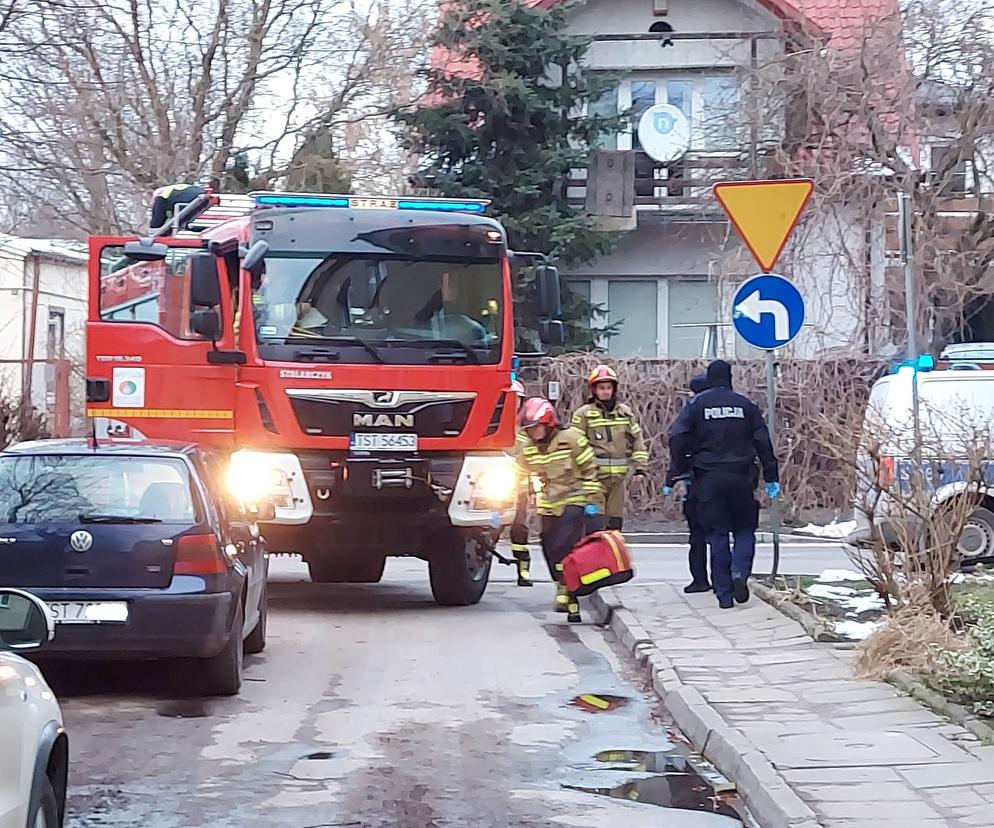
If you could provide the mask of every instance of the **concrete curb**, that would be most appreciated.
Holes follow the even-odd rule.
[[[913,675],[899,669],[888,676],[887,681],[934,712],[948,718],[966,729],[986,744],[994,745],[994,727],[979,717],[971,713],[969,709],[946,698]]]
[[[857,644],[837,634],[832,626],[827,622],[817,617],[783,597],[774,589],[752,578],[749,585],[751,592],[765,602],[783,614],[798,622],[813,639],[818,642],[850,645],[853,650]]]
[[[655,644],[631,611],[626,609],[616,589],[608,588],[593,594],[590,599],[596,613],[624,647],[650,675],[654,691],[693,746],[722,773],[736,784],[738,792],[755,819],[765,828],[818,828],[819,823],[815,814],[786,783],[766,757],[753,746],[741,732],[727,723],[696,689],[683,683],[667,657]]]

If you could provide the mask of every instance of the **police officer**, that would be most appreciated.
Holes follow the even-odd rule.
[[[641,428],[631,407],[618,400],[618,377],[616,372],[607,365],[599,365],[588,377],[588,402],[573,414],[571,425],[586,436],[596,455],[600,481],[605,491],[605,512],[607,528],[621,530],[623,526],[627,474],[631,465],[636,476],[644,477],[649,456]]]
[[[666,479],[663,491],[664,496],[669,496],[677,482],[683,482],[685,487],[683,499],[683,511],[689,532],[689,541],[688,562],[692,580],[683,590],[687,594],[710,592],[713,588],[708,577],[707,544],[705,533],[698,514],[699,510],[695,496],[695,490],[690,469],[677,481],[673,476],[674,470],[672,466]],[[698,394],[707,389],[707,379],[705,375],[697,375],[691,378],[689,385],[692,395],[691,400]]]
[[[780,492],[778,468],[768,430],[758,407],[746,397],[732,390],[731,367],[727,362],[718,359],[707,368],[708,388],[689,401],[670,429],[671,475],[675,478],[689,471],[693,474],[695,504],[711,550],[711,576],[720,608],[727,609],[750,598],[747,582],[752,572],[759,507],[754,495],[754,465],[757,455],[761,463],[768,497],[776,498]],[[734,536],[734,549],[729,547],[729,532]]]
[[[532,587],[533,583],[530,577],[531,559],[529,545],[528,509],[531,498],[530,486],[522,486],[519,491],[515,517],[509,532],[512,552],[517,570],[517,586],[522,587]],[[515,457],[519,456],[528,442],[528,436],[520,426],[520,419],[525,399],[525,390],[520,381],[515,380],[510,384],[516,397],[519,427],[516,432]]]
[[[516,460],[525,486],[529,480],[537,481],[536,507],[541,519],[541,543],[550,574],[557,585],[556,611],[568,613],[568,621],[575,624],[581,621],[578,599],[567,592],[563,580],[563,560],[585,533],[600,529],[603,497],[601,485],[598,481],[594,451],[583,434],[573,428],[562,428],[555,409],[547,399],[537,397],[526,400],[522,408],[520,425],[526,439]]]

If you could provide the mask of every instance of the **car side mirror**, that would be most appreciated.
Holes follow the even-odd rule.
[[[0,587],[0,650],[17,651],[38,649],[55,637],[55,624],[47,605],[40,599],[33,595],[24,591]]]
[[[221,322],[219,314],[216,310],[210,309],[208,310],[197,310],[192,313],[190,319],[190,327],[193,332],[203,338],[212,342],[217,342],[221,337]]]
[[[127,242],[124,246],[124,253],[130,260],[147,262],[158,261],[162,261],[166,259],[170,248],[164,244],[155,242],[150,238],[143,238],[136,241]]]
[[[217,263],[217,259],[213,254],[204,252],[191,255],[187,260],[190,276],[190,302],[193,307],[200,308],[212,308],[221,304],[221,295]]]
[[[228,533],[231,540],[235,543],[250,543],[257,538],[257,533],[252,524],[239,521],[231,522],[228,528]]]
[[[276,507],[272,502],[264,500],[257,503],[249,510],[249,514],[255,521],[268,522],[272,521],[276,519]]]
[[[535,269],[535,279],[539,310],[539,314],[546,317],[557,318],[561,315],[561,289],[559,272],[557,268],[545,265],[541,265]]]

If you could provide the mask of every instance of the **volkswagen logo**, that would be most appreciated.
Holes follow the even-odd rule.
[[[80,553],[88,551],[92,547],[93,539],[91,533],[81,530],[73,533],[70,537],[69,541],[71,548],[75,551]]]

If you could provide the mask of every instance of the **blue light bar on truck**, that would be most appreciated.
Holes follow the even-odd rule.
[[[257,205],[261,206],[346,208],[368,210],[413,210],[483,214],[490,202],[486,200],[471,200],[404,197],[366,197],[301,193],[276,193],[259,192],[251,194]]]

